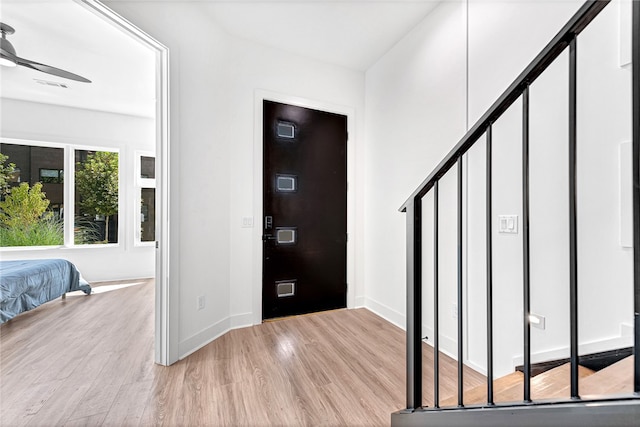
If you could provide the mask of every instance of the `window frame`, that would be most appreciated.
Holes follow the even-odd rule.
[[[120,148],[97,145],[64,143],[36,140],[29,140],[0,137],[0,142],[4,144],[63,149],[64,157],[63,169],[64,173],[63,184],[63,204],[65,213],[70,209],[75,213],[75,151],[80,150],[113,152],[118,153],[118,213],[124,212],[123,181],[123,152]],[[123,247],[124,228],[118,223],[118,242],[102,244],[75,244],[74,239],[75,214],[69,215],[64,214],[63,229],[64,243],[60,245],[40,246],[14,246],[0,247],[0,252],[14,252],[32,250],[47,250],[62,249],[69,250],[107,248],[116,248]]]
[[[68,152],[65,150],[65,160],[70,162],[68,169],[71,173],[69,178],[70,184],[69,199],[71,203],[67,206],[72,206],[74,211],[74,215],[65,215],[65,248],[75,248],[120,247],[124,234],[123,227],[118,221],[117,243],[87,244],[75,244],[75,178],[76,172],[75,151],[109,152],[118,153],[118,215],[124,212],[123,181],[123,159],[122,152],[119,148],[99,146],[67,144]],[[67,204],[65,196],[65,206]]]
[[[141,178],[142,160],[143,157],[149,157],[154,158],[154,162],[158,160],[155,153],[147,151],[135,151],[134,156],[134,189],[135,193],[133,214],[134,236],[134,247],[152,247],[156,245],[157,238],[153,241],[141,241],[141,226],[140,209],[142,201],[141,193],[143,189],[156,189],[156,178]],[[158,230],[157,223],[154,224],[156,238]],[[155,176],[157,176],[157,164],[155,164],[156,169]]]

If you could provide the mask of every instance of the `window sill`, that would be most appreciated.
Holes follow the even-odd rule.
[[[38,251],[69,250],[92,249],[90,250],[101,248],[118,248],[122,245],[115,243],[111,244],[80,245],[68,246],[61,245],[55,246],[20,246],[0,247],[0,252],[17,252]]]

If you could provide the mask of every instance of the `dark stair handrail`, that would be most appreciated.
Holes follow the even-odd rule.
[[[465,408],[463,404],[462,310],[462,166],[465,153],[484,136],[486,139],[487,184],[487,405],[482,405],[482,410],[505,409],[505,406],[493,403],[492,261],[491,253],[491,142],[492,126],[515,101],[522,98],[524,392],[522,402],[513,404],[513,408],[527,407],[527,410],[521,413],[532,414],[528,409],[539,407],[541,419],[548,415],[555,421],[556,407],[549,409],[549,402],[534,402],[530,399],[531,360],[530,359],[530,324],[529,321],[529,87],[568,48],[569,51],[569,135],[568,134],[569,163],[570,318],[571,401],[551,402],[571,404],[571,411],[574,407],[585,408],[581,420],[597,419],[592,407],[581,401],[578,393],[578,304],[577,298],[576,144],[577,92],[577,37],[610,2],[610,0],[587,1],[417,188],[399,209],[407,214],[407,379],[406,409],[392,415],[392,425],[418,425],[421,421],[408,421],[407,414],[426,412],[422,407],[422,198],[433,189],[435,211],[434,215],[434,312],[438,313],[438,181],[457,164],[457,256],[458,256],[458,408],[439,409],[438,356],[434,354],[434,408],[430,410],[439,414],[437,420],[439,423],[444,415],[478,407]],[[632,413],[640,416],[640,0],[632,0],[632,87],[633,238],[634,256],[633,289],[634,289],[634,349],[633,397],[604,399],[600,404],[603,414],[624,414],[619,420]],[[438,353],[438,317],[434,318],[434,353]]]
[[[424,180],[399,209],[401,212],[405,212],[407,206],[411,201],[426,195],[436,181],[443,177],[456,163],[458,158],[467,152],[480,138],[486,131],[490,124],[494,123],[522,94],[525,88],[538,78],[569,45],[572,39],[582,32],[595,17],[609,4],[611,0],[591,0],[586,2],[553,39],[503,93],[489,109],[474,125],[445,157],[428,177]]]

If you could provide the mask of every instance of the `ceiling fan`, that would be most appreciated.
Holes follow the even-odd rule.
[[[14,28],[4,23],[0,23],[0,31],[1,35],[0,44],[0,65],[12,67],[19,65],[56,76],[81,82],[90,83],[91,81],[83,77],[64,70],[19,57],[16,54],[15,48],[13,46],[6,38],[7,35],[11,35],[15,32]]]

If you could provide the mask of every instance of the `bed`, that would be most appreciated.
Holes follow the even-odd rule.
[[[28,260],[0,261],[0,325],[19,314],[37,307],[44,303],[65,295],[68,292],[81,290],[87,295],[91,293],[91,287],[81,276],[76,267],[69,261],[62,259],[45,259],[41,260]]]

